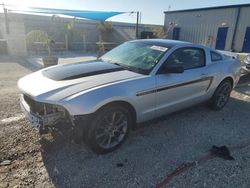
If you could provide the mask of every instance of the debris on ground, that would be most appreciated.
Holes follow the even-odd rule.
[[[216,156],[222,158],[226,160],[234,160],[234,159],[230,154],[230,152],[227,146],[222,146],[220,147],[213,145],[211,149],[210,148],[210,153],[214,156]]]
[[[5,160],[1,162],[0,161],[0,166],[6,166],[11,164],[11,161],[9,160]]]
[[[125,165],[122,163],[117,163],[116,166],[119,167],[123,167]]]

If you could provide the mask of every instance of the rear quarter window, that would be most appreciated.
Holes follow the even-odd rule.
[[[211,61],[213,62],[220,61],[223,59],[222,55],[219,54],[215,52],[211,51],[210,53],[211,57]]]

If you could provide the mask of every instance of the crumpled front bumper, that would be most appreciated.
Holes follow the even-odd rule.
[[[31,123],[32,127],[37,129],[40,130],[38,131],[47,129],[48,126],[53,125],[59,121],[60,120],[65,118],[65,112],[61,111],[50,113],[52,114],[47,114],[41,115],[37,113],[32,112],[30,107],[29,105],[24,99],[23,95],[21,95],[20,100],[20,105],[22,110],[26,117]]]

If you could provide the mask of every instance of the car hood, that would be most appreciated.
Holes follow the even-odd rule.
[[[119,66],[101,61],[94,61],[90,62],[85,62],[54,66],[49,68],[43,69],[34,73],[32,73],[22,78],[18,82],[18,86],[21,91],[25,94],[30,96],[35,99],[42,102],[59,101],[64,98],[85,90],[91,89],[108,84],[112,84],[121,81],[136,78],[144,75],[133,72],[126,70]]]

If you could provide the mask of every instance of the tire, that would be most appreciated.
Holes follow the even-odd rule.
[[[102,154],[106,153],[111,152],[119,148],[126,139],[129,133],[129,131],[132,126],[132,116],[129,110],[122,106],[114,105],[110,106],[107,106],[99,110],[96,114],[91,123],[89,130],[88,129],[87,142],[88,146],[95,152],[98,154]]]
[[[219,110],[223,109],[223,108],[227,103],[230,97],[230,96],[232,89],[232,85],[230,81],[229,80],[226,80],[222,81],[215,91],[213,96],[210,100],[209,103],[210,108],[214,110]]]

